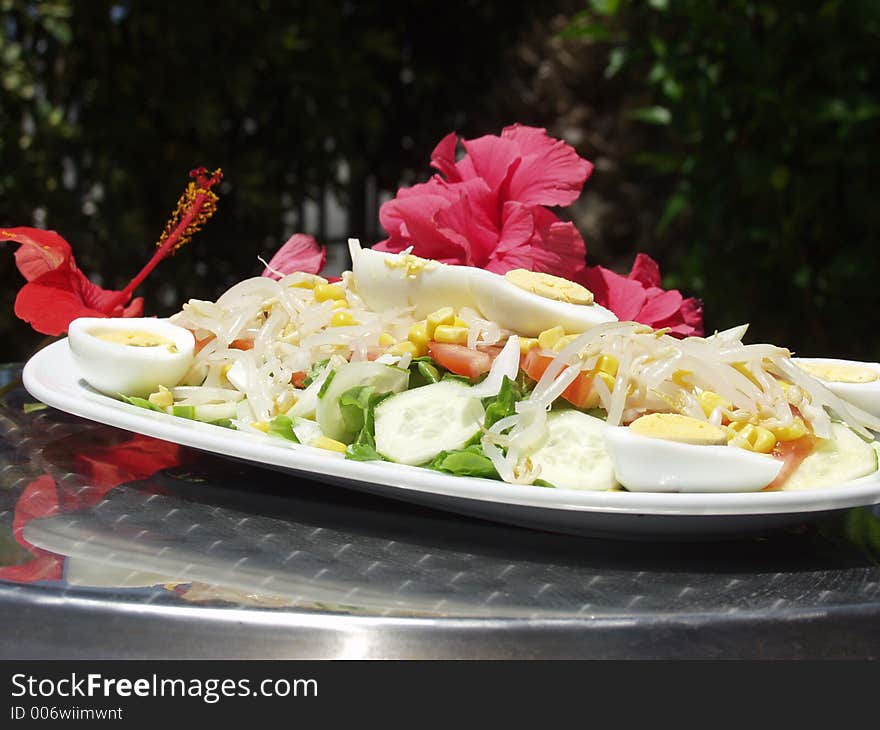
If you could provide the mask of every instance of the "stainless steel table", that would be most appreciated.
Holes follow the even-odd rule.
[[[869,509],[849,510],[823,522],[747,539],[710,543],[652,543],[579,538],[511,527],[439,512],[271,472],[84,421],[50,409],[32,410],[26,393],[12,383],[0,407],[0,596],[2,658],[737,658],[878,658],[880,649],[880,514]],[[6,367],[0,380],[13,381],[18,370]]]

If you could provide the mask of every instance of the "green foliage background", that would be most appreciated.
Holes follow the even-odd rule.
[[[880,3],[864,0],[818,2],[722,0],[559,0],[555,3],[420,0],[366,4],[267,0],[252,2],[44,1],[0,0],[0,225],[36,225],[56,229],[72,243],[80,267],[103,286],[122,287],[146,259],[194,165],[224,168],[219,213],[186,249],[162,265],[142,289],[149,313],[170,313],[187,297],[214,298],[233,281],[260,272],[257,255],[269,256],[295,230],[319,234],[322,224],[305,218],[303,204],[332,189],[349,212],[347,232],[369,242],[381,239],[372,189],[389,191],[427,177],[430,149],[450,129],[470,137],[493,132],[514,121],[541,125],[572,142],[598,166],[572,216],[587,238],[590,261],[626,270],[636,250],[646,250],[660,261],[666,283],[705,299],[707,329],[752,322],[751,339],[785,343],[800,353],[880,359],[877,327],[880,214]],[[23,358],[41,339],[11,315],[21,279],[8,252],[0,254],[0,331],[6,360]]]

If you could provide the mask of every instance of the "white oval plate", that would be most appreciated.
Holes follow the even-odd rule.
[[[497,521],[565,533],[643,539],[714,539],[752,533],[818,519],[833,511],[880,503],[880,472],[834,487],[811,490],[744,493],[634,493],[622,491],[583,491],[515,485],[484,479],[448,475],[422,468],[382,462],[348,461],[341,455],[261,435],[239,432],[139,408],[98,393],[80,379],[65,338],[43,349],[28,361],[23,372],[23,383],[32,396],[49,406],[93,421],[276,470],[394,498]]]

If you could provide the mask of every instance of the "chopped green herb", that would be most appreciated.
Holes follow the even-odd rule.
[[[127,403],[145,409],[165,413],[165,411],[148,400],[143,398],[131,396],[120,395],[120,398]]]
[[[296,443],[300,443],[293,430],[293,421],[289,416],[283,415],[279,415],[269,422],[267,433],[271,435],[285,439]]]

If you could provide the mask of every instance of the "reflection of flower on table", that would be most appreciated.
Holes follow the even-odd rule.
[[[31,520],[87,509],[99,503],[111,489],[125,483],[145,479],[161,470],[182,464],[183,451],[180,446],[144,436],[123,434],[101,426],[61,440],[58,448],[64,452],[53,466],[60,472],[68,461],[69,471],[80,475],[72,484],[70,480],[58,480],[49,472],[33,480],[26,486],[16,502],[13,525],[13,533],[16,541],[31,553],[33,559],[23,564],[0,567],[0,579],[18,582],[52,581],[61,580],[65,558],[30,545],[22,536],[23,527]]]

